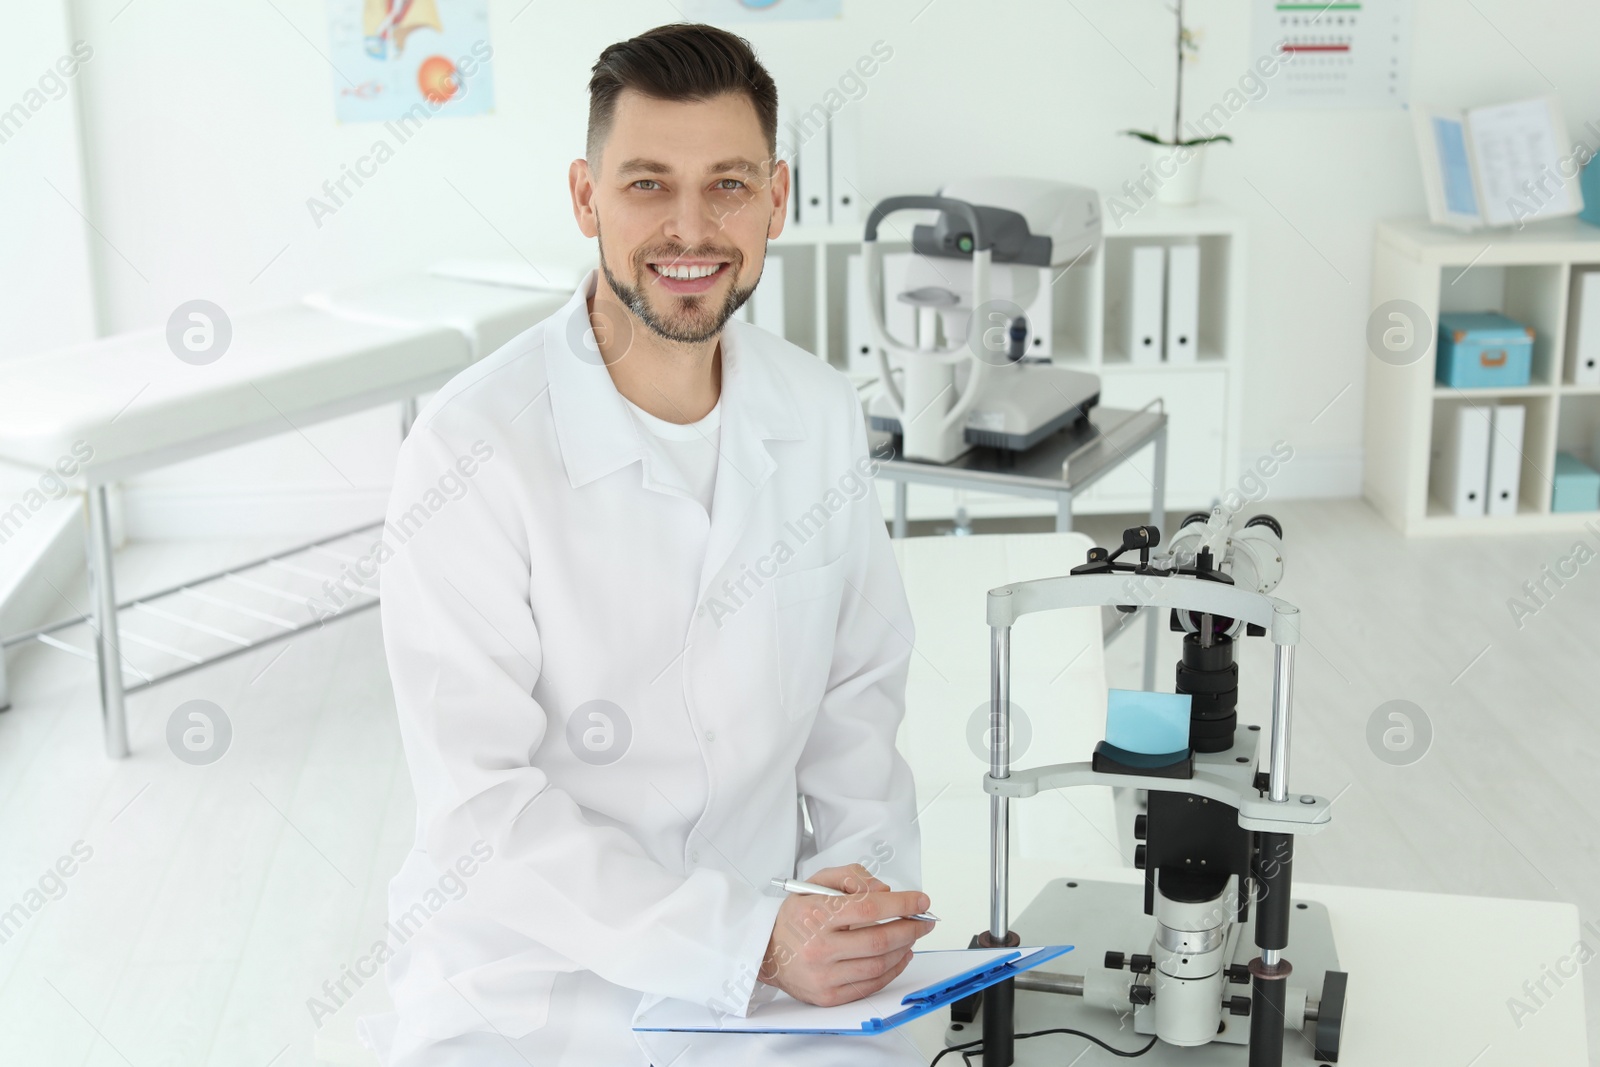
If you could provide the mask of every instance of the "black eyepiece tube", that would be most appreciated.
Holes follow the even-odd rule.
[[[1123,536],[1123,547],[1127,550],[1152,549],[1158,546],[1161,541],[1161,535],[1159,527],[1152,525],[1144,525],[1131,528],[1125,530]]]

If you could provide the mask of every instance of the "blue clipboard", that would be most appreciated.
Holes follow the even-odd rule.
[[[862,1023],[862,1030],[870,1033],[888,1030],[943,1006],[1006,980],[1072,950],[1073,945],[1043,947],[1025,957],[1019,952],[1010,952],[946,980],[906,995],[901,1002],[910,1006],[886,1019],[874,1017]]]
[[[676,1032],[777,1033],[854,1035],[882,1033],[1034,968],[1073,949],[1072,945],[1040,947],[1024,956],[1021,951],[1005,952],[969,969],[905,994],[901,1001],[902,1009],[884,1017],[872,1016],[851,1027],[837,1025],[813,1027],[795,1026],[761,1026],[757,1017],[728,1020],[735,1025],[694,1025],[686,1020],[674,1025],[634,1025],[635,1031]],[[860,1005],[872,1001],[868,996]],[[817,1009],[831,1012],[838,1009]]]

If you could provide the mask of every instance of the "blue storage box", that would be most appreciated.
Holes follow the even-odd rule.
[[[1600,510],[1600,474],[1568,452],[1558,452],[1555,461],[1554,486],[1551,511],[1558,512],[1579,512]]]
[[[1464,313],[1451,312],[1440,315],[1436,378],[1438,382],[1458,388],[1501,388],[1527,385],[1530,381],[1534,329],[1497,312]]]
[[[1582,167],[1580,175],[1580,191],[1585,204],[1579,216],[1583,221],[1600,227],[1600,166],[1592,159]]]

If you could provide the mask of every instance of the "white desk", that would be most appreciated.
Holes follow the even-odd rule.
[[[1293,895],[1317,901],[1329,908],[1342,966],[1350,974],[1340,1067],[1587,1067],[1589,1061],[1581,972],[1552,994],[1534,1016],[1524,1016],[1519,1029],[1507,1005],[1508,997],[1526,998],[1521,986],[1572,953],[1580,937],[1600,950],[1600,932],[1580,933],[1577,908],[1571,904],[1418,893],[1301,883]],[[924,939],[962,940],[986,924],[988,910],[950,909],[934,881],[987,876],[982,842],[974,842],[964,851],[939,848],[924,860],[930,894],[943,921],[940,931]],[[1033,861],[1022,867],[1012,862],[1013,910],[1023,909],[1047,880],[1068,875],[1134,883],[1143,876],[1128,869],[1070,870]],[[1017,1042],[1018,1062],[1070,1063],[1090,1067],[1122,1061],[1095,1049],[1073,1061],[1088,1042],[1059,1034]],[[913,1040],[930,1060],[942,1047],[948,1012],[908,1024]],[[1105,1013],[1106,1027],[1097,1036],[1122,1049],[1138,1048],[1149,1039],[1118,1029],[1116,1016]],[[936,818],[924,829],[924,842],[944,840],[952,828]],[[1029,1045],[1050,1050],[1050,1057],[1040,1061],[1021,1060]],[[1070,952],[1055,969],[1081,974]],[[1232,1049],[1235,1061],[1196,1059],[1196,1063],[1246,1062],[1238,1049]],[[940,1065],[962,1062],[953,1052]]]

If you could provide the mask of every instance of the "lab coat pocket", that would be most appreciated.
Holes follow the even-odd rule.
[[[778,575],[774,580],[778,672],[780,701],[790,719],[799,719],[816,710],[824,694],[831,666],[842,596],[846,556],[841,556],[830,563]]]
[[[547,1025],[553,989],[560,972],[534,968],[531,963],[548,959],[548,952],[540,951],[509,956],[456,974],[448,980],[447,987],[455,995],[439,994],[443,1006],[452,1015],[443,1037],[483,1027],[485,1022],[497,1032],[512,1038],[522,1037]]]

